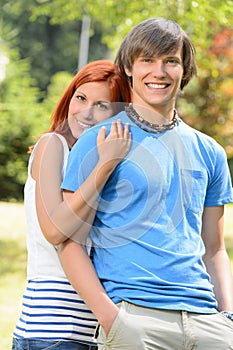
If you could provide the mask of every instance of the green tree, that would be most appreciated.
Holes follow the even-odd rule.
[[[124,36],[134,25],[141,21],[150,17],[160,16],[172,19],[178,21],[184,29],[190,33],[195,43],[199,43],[203,46],[207,46],[218,27],[231,25],[233,12],[233,4],[232,0],[225,1],[217,0],[197,1],[189,0],[137,0],[129,2],[128,0],[115,1],[109,0],[100,0],[96,1],[90,0],[68,0],[45,0],[43,1],[38,1],[38,6],[32,8],[31,20],[34,20],[46,14],[50,19],[51,23],[56,24],[81,19],[85,16],[89,16],[92,20],[92,29],[96,22],[101,23],[104,29],[104,39],[112,48],[116,49]],[[215,22],[215,26],[209,26]]]
[[[233,55],[233,29],[228,28],[224,28],[216,34],[212,43],[207,52],[205,60],[200,60],[199,65],[199,70],[198,79],[185,91],[185,99],[181,99],[180,104],[184,115],[187,115],[186,121],[191,125],[214,137],[225,149],[229,158],[233,158],[233,141],[232,137],[233,127]]]
[[[90,16],[93,30],[96,23],[101,23],[103,30],[103,40],[112,50],[113,56],[120,43],[125,35],[134,25],[143,20],[150,17],[162,16],[177,21],[191,37],[197,49],[198,79],[193,81],[184,94],[185,99],[181,98],[179,102],[180,111],[191,125],[212,136],[220,142],[225,148],[229,157],[233,157],[232,135],[232,125],[233,121],[232,110],[232,96],[228,93],[233,90],[232,61],[232,50],[230,56],[221,50],[221,44],[217,54],[213,49],[218,34],[232,28],[233,18],[233,1],[211,0],[204,1],[196,0],[140,0],[133,1],[123,0],[119,1],[103,0],[96,1],[88,0],[68,0],[52,0],[48,1],[40,1],[39,6],[32,8],[31,19],[35,20],[45,15],[49,16],[52,24],[72,22],[77,18],[81,20],[83,16]],[[232,41],[228,40],[229,44],[232,48]],[[225,39],[222,35],[220,41]]]
[[[40,135],[48,130],[50,125],[50,118],[53,110],[58,100],[66,87],[72,79],[72,75],[67,72],[59,72],[51,79],[51,83],[48,88],[48,93],[46,98],[41,104],[39,90],[33,86],[34,82],[30,77],[30,66],[28,61],[20,59],[17,50],[11,50],[9,56],[9,62],[6,66],[6,75],[4,80],[0,83],[1,103],[0,126],[0,189],[0,200],[23,200],[23,189],[27,176],[27,165],[29,156],[28,151],[28,147],[34,144]]]
[[[29,72],[29,64],[27,60],[20,60],[17,50],[10,50],[9,52],[4,51],[9,58],[9,62],[6,67],[6,76],[0,83],[1,102],[0,125],[0,180],[0,200],[8,200],[12,199],[21,200],[23,195],[23,187],[27,176],[28,146],[34,143],[33,136],[36,131],[41,113],[40,108],[40,104],[38,104],[39,92],[37,88],[33,87],[33,82],[30,77]]]
[[[0,43],[5,42],[8,48],[4,57],[9,59],[4,80],[1,76],[1,56],[0,60],[0,93],[1,97],[0,134],[0,199],[22,199],[23,186],[27,176],[28,146],[36,141],[34,137],[49,128],[50,116],[58,98],[77,69],[79,53],[79,38],[83,16],[89,16],[91,20],[89,55],[89,61],[108,57],[113,58],[118,47],[124,36],[135,24],[149,17],[163,16],[177,21],[190,35],[197,49],[198,78],[193,80],[179,100],[179,113],[189,124],[214,137],[225,147],[233,168],[233,143],[232,139],[233,109],[233,74],[232,69],[233,45],[232,40],[233,0],[209,0],[205,1],[195,0],[138,0],[131,2],[127,0],[116,1],[108,0],[0,0],[1,13],[0,20]]]
[[[2,32],[0,35],[4,40],[8,42],[11,48],[18,47],[21,58],[26,58],[30,60],[32,78],[36,81],[38,87],[44,92],[44,96],[46,96],[46,90],[52,76],[59,71],[67,71],[73,74],[77,71],[78,64],[80,35],[82,22],[80,16],[71,21],[66,21],[62,23],[52,23],[50,15],[45,13],[34,20],[31,15],[41,3],[35,0],[0,0],[0,5],[2,17]],[[90,61],[95,59],[104,58],[108,55],[108,49],[107,45],[101,42],[102,29],[100,24],[97,22],[92,30],[89,57]],[[62,16],[62,8],[60,15]]]
[[[41,124],[41,131],[44,130],[44,131],[49,129],[50,121],[52,113],[54,109],[65,89],[71,81],[73,77],[70,73],[63,71],[65,72],[59,72],[54,75],[51,79],[50,83],[47,90],[47,94],[42,104],[43,113],[44,117],[44,122],[42,126]]]

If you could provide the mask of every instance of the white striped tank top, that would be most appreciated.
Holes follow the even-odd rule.
[[[22,307],[22,312],[19,320],[16,326],[13,336],[16,338],[25,338],[45,340],[74,340],[89,343],[93,341],[93,335],[96,325],[96,321],[92,313],[74,290],[67,280],[35,280],[28,281],[27,288],[23,296]]]
[[[24,194],[24,202],[27,225],[27,244],[28,252],[27,275],[27,286],[22,301],[22,311],[14,332],[12,337],[31,339],[64,341],[72,340],[92,344],[94,331],[97,323],[93,314],[73,288],[67,279],[60,263],[55,247],[46,240],[40,228],[36,214],[35,195],[35,181],[31,176],[31,167],[36,145],[29,159],[28,172],[28,178],[25,185]],[[65,139],[60,135],[52,133],[42,137],[54,137],[55,134],[62,141],[64,152],[64,158],[62,176],[64,176],[69,150]]]

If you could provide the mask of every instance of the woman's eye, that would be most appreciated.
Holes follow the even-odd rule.
[[[85,101],[86,100],[84,96],[80,95],[77,95],[76,98],[81,101]]]
[[[110,104],[105,103],[101,102],[99,102],[96,104],[97,108],[98,108],[102,110],[109,110],[111,108]]]

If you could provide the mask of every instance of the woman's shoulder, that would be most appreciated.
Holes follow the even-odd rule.
[[[53,132],[49,133],[47,133],[41,136],[39,140],[37,142],[34,148],[35,149],[39,149],[50,146],[51,147],[59,147],[59,149],[62,145],[68,148],[67,142],[65,138],[60,134]]]
[[[69,151],[67,143],[64,137],[63,136],[56,133],[47,133],[43,135],[42,135],[35,145],[30,157],[30,162],[42,159],[42,156],[46,154],[46,158],[48,159],[55,156],[59,155],[59,157],[64,157],[65,154]]]

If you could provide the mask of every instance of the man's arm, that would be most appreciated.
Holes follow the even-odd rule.
[[[224,239],[224,206],[218,206],[216,207],[205,207],[203,215],[202,236],[206,251],[203,259],[206,266],[208,272],[211,278],[211,282],[214,286],[214,291],[216,299],[218,303],[218,311],[227,311],[233,313],[233,282],[232,273],[230,265],[230,261],[228,255],[226,251]]]

